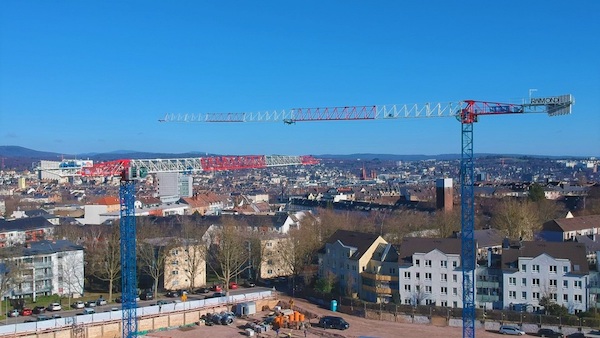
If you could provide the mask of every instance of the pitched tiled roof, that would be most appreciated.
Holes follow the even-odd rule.
[[[478,248],[484,248],[496,246],[501,246],[504,237],[501,232],[495,229],[485,229],[481,230],[474,230],[474,237],[475,241],[477,244]]]
[[[573,242],[555,242],[533,241],[523,241],[520,247],[516,248],[503,249],[501,267],[504,270],[516,270],[519,257],[525,257],[534,258],[539,256],[545,254],[557,259],[568,259],[571,263],[571,273],[578,274],[587,274],[589,271],[586,255],[586,248],[584,244]]]
[[[600,215],[592,215],[588,216],[582,216],[570,218],[565,218],[555,219],[544,223],[542,229],[545,231],[553,231],[564,232],[580,230],[586,229],[590,229],[595,227],[600,229]]]
[[[327,241],[327,243],[332,244],[336,243],[338,241],[344,245],[353,247],[357,249],[357,250],[351,258],[352,259],[357,259],[361,258],[366,251],[379,237],[378,235],[368,233],[364,233],[346,230],[338,230],[333,234],[331,235]]]
[[[24,231],[45,228],[56,227],[51,223],[44,217],[27,217],[10,221],[6,221],[0,220],[0,231]]]
[[[399,258],[399,263],[403,265],[412,264],[412,256],[416,253],[427,253],[437,249],[438,250],[446,254],[461,254],[461,240],[453,238],[433,238],[411,237],[405,237],[400,245],[398,254]]]
[[[120,199],[114,196],[103,196],[105,197],[98,198],[94,203],[94,204],[99,205],[116,205],[120,204]]]

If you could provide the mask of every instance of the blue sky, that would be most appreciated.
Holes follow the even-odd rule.
[[[38,1],[4,0],[0,4],[0,145],[16,145],[39,150],[69,154],[123,150],[179,153],[197,151],[224,154],[349,154],[353,153],[430,154],[460,153],[460,124],[452,118],[356,122],[308,122],[290,126],[277,123],[208,124],[204,123],[158,123],[165,113],[246,112],[311,107],[446,102],[469,99],[519,103],[533,88],[537,97],[572,94],[576,101],[572,115],[551,118],[540,114],[483,117],[474,127],[474,152],[583,156],[600,156],[600,1],[161,1]]]

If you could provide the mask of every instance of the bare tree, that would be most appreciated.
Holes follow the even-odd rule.
[[[247,241],[240,233],[241,229],[245,229],[245,226],[231,219],[225,221],[220,229],[214,233],[215,238],[210,242],[215,244],[210,248],[209,255],[209,264],[211,268],[220,280],[224,282],[224,288],[228,292],[230,282],[247,269],[248,256],[247,249]]]
[[[433,219],[433,223],[434,227],[437,231],[438,237],[443,238],[447,238],[451,236],[456,232],[460,230],[461,226],[461,215],[459,209],[454,209],[448,212],[438,211]]]
[[[191,221],[185,220],[181,225],[181,238],[172,244],[183,249],[183,261],[181,265],[190,283],[189,288],[199,287],[197,280],[202,273],[206,274],[206,244],[203,240],[204,231]],[[201,284],[205,284],[203,280]]]
[[[18,262],[15,257],[22,257],[22,249],[18,247],[10,247],[0,250],[0,301],[4,297],[9,297],[16,285],[20,282],[21,272]]]
[[[99,242],[91,248],[86,248],[87,252],[88,261],[87,261],[91,274],[97,278],[104,281],[108,281],[109,285],[109,296],[108,301],[112,302],[112,295],[115,283],[119,280],[121,271],[120,250],[120,236],[119,223],[117,222],[109,228],[102,241]]]
[[[59,276],[62,280],[63,295],[65,292],[68,296],[68,303],[71,304],[71,298],[74,294],[83,295],[84,285],[85,280],[84,275],[84,266],[83,253],[81,253],[81,257],[77,252],[70,252],[65,254],[59,262]]]
[[[508,237],[513,239],[532,240],[534,236],[534,232],[541,228],[541,224],[533,207],[529,201],[521,201],[511,198],[505,198],[497,207],[495,210],[491,220],[494,227],[503,232]]]

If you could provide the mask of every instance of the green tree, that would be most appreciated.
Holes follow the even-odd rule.
[[[528,197],[530,201],[535,202],[543,200],[545,200],[545,195],[543,187],[541,185],[537,183],[533,183],[529,188],[529,190]]]

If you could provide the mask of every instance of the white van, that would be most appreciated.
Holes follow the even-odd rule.
[[[502,325],[499,330],[499,333],[503,334],[512,335],[525,335],[525,332],[519,328],[515,326],[507,325]]]

